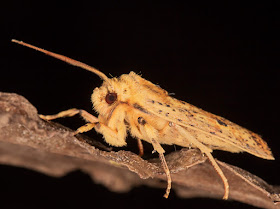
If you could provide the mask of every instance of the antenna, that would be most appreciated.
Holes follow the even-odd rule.
[[[11,41],[24,46],[31,48],[46,54],[47,55],[56,58],[74,66],[76,66],[84,69],[94,73],[100,77],[102,79],[109,82],[109,78],[103,73],[95,68],[88,65],[79,61],[75,60],[65,56],[55,53],[48,51],[38,47],[32,45],[24,42],[22,41],[20,41],[13,39]]]

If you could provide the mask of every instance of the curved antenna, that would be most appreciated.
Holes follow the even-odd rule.
[[[99,77],[105,81],[109,82],[109,78],[106,75],[95,68],[88,65],[79,61],[75,60],[65,56],[55,53],[48,51],[38,47],[32,45],[24,42],[22,41],[20,41],[13,39],[11,41],[24,46],[31,48],[46,54],[47,55],[56,58],[74,66],[76,66],[84,69],[94,73],[99,76]]]

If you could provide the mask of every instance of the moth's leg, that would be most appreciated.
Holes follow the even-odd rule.
[[[97,118],[84,110],[81,110],[74,108],[68,110],[57,113],[59,114],[51,115],[39,115],[40,117],[41,118],[45,120],[53,120],[58,118],[67,117],[71,117],[77,114],[80,114],[86,121],[91,122],[77,129],[74,133],[74,135],[85,132],[89,131],[93,128],[95,127],[98,122],[98,118]]]
[[[80,116],[85,120],[91,123],[98,123],[99,121],[99,119],[91,114],[84,110],[80,109],[79,112]]]
[[[71,117],[77,115],[75,114],[80,114],[85,120],[89,122],[94,123],[98,122],[98,120],[97,118],[86,111],[85,110],[81,110],[74,108],[67,110],[59,112],[59,113],[52,115],[39,115],[40,118],[46,120],[53,120],[58,118],[67,117]]]
[[[87,132],[93,129],[98,123],[89,123],[85,124],[84,126],[82,126],[76,130],[73,134],[74,135],[78,135],[76,134]]]
[[[224,186],[225,193],[224,194],[223,199],[228,199],[229,193],[229,186],[228,181],[223,172],[213,157],[211,153],[212,151],[213,150],[209,148],[201,143],[192,135],[179,125],[176,125],[177,130],[179,131],[181,135],[185,137],[191,143],[195,146],[200,149],[201,152],[206,154],[209,160],[213,166],[214,168],[221,178],[223,182]]]
[[[41,119],[47,120],[51,120],[64,117],[71,117],[77,114],[80,114],[83,118],[84,119],[89,122],[83,126],[77,129],[74,133],[74,135],[85,132],[89,131],[94,128],[98,132],[102,134],[105,138],[106,142],[114,146],[125,146],[126,144],[125,140],[126,136],[126,127],[124,123],[125,113],[125,107],[121,105],[118,105],[113,112],[110,117],[109,120],[105,120],[100,114],[98,119],[97,118],[86,111],[85,110],[81,110],[74,108],[64,111],[57,113],[59,114],[51,115],[39,115]],[[103,124],[106,122],[108,125]]]
[[[169,198],[168,197],[170,193],[172,180],[171,179],[170,171],[167,164],[164,156],[164,152],[165,152],[164,150],[158,142],[154,139],[151,140],[151,141],[154,148],[159,154],[159,155],[161,162],[161,163],[166,174],[167,180],[167,184],[166,193],[164,195],[165,198]]]
[[[118,105],[112,113],[110,117],[109,118],[105,118],[101,115],[99,115],[98,119],[92,115],[85,111],[80,110],[80,115],[86,120],[90,122],[83,126],[78,129],[74,134],[86,132],[92,129],[93,127],[99,133],[101,133],[104,137],[106,142],[111,145],[120,147],[121,146],[125,146],[126,144],[125,140],[126,136],[126,127],[124,123],[125,113],[125,107],[121,105]]]
[[[166,192],[164,195],[165,198],[169,198],[168,197],[170,193],[172,180],[171,179],[170,171],[166,162],[164,155],[165,151],[156,139],[158,134],[158,131],[153,127],[146,123],[140,125],[140,129],[145,138],[150,140],[150,141],[153,146],[154,150],[156,150],[159,154],[160,160],[167,177],[167,185]]]
[[[144,149],[141,139],[137,138],[137,141],[139,150],[139,154],[137,154],[141,157],[142,157],[144,153]]]
[[[104,137],[106,142],[111,145],[119,147],[127,145],[125,139],[127,135],[127,128],[124,122],[125,118],[126,111],[126,107],[124,105],[120,104],[114,109],[112,113],[109,118],[105,118],[101,115],[99,115],[98,119],[99,121],[97,125],[95,126],[95,130],[99,133],[101,133]]]
[[[40,113],[39,117],[42,119],[47,120],[53,120],[58,118],[67,117],[71,117],[79,113],[80,111],[78,109],[74,108],[70,109],[67,110],[63,111],[62,111],[56,114],[52,115],[41,115]]]
[[[224,194],[223,199],[227,200],[229,196],[229,186],[228,181],[220,167],[217,163],[216,160],[215,160],[210,152],[205,152],[205,153],[210,161],[214,168],[221,178],[223,182],[224,186],[225,193]]]

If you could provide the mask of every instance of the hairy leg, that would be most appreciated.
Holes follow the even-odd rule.
[[[148,139],[153,146],[154,150],[155,150],[159,153],[159,157],[161,161],[162,166],[166,174],[167,180],[167,185],[166,192],[164,195],[165,198],[169,198],[168,197],[170,193],[172,180],[171,179],[170,171],[166,162],[164,155],[165,151],[160,144],[156,139],[158,136],[158,131],[153,127],[146,123],[144,125],[140,126],[140,128],[141,132],[146,139]]]

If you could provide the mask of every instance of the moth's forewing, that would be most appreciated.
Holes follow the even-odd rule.
[[[233,152],[244,151],[264,159],[274,159],[269,147],[265,141],[258,135],[222,117],[210,113],[185,102],[176,99],[169,96],[167,92],[159,87],[135,74],[131,73],[129,74],[138,84],[137,88],[142,95],[141,98],[138,102],[142,106],[150,113],[160,118],[185,127],[193,132],[196,136],[198,141],[208,145],[213,149],[218,149]],[[176,144],[176,140],[174,140],[174,144]]]

